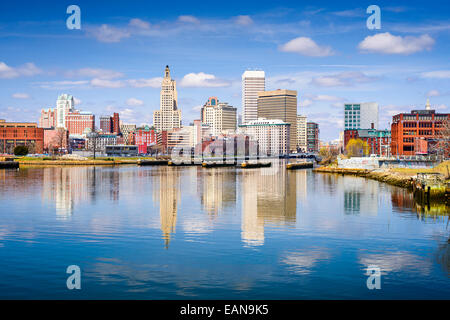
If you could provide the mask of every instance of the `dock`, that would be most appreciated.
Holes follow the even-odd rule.
[[[250,168],[256,168],[271,167],[272,165],[272,163],[271,162],[255,163],[244,162],[241,164],[241,168],[249,169]]]
[[[236,163],[217,162],[203,162],[202,165],[202,167],[206,168],[223,167],[235,167]]]
[[[10,161],[0,161],[0,169],[15,169],[19,168],[19,164],[18,162]]]
[[[313,168],[314,166],[315,165],[311,162],[299,162],[295,163],[289,163],[286,165],[286,169],[291,170],[304,169]]]
[[[138,165],[141,166],[155,166],[168,165],[169,160],[140,160],[139,162],[138,160]]]

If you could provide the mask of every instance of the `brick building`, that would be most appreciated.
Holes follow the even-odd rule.
[[[443,127],[445,121],[450,121],[450,113],[437,113],[431,109],[428,102],[426,110],[413,110],[409,113],[403,113],[393,116],[393,121],[391,127],[392,138],[391,145],[391,151],[392,155],[412,155],[433,153],[433,146],[436,145],[439,134]]]
[[[66,123],[66,127],[70,135],[83,135],[86,129],[90,129],[93,132],[95,129],[95,116],[91,112],[75,111],[76,112],[71,112],[67,114],[65,119]]]
[[[391,132],[388,130],[364,129],[355,129],[351,130],[344,130],[344,148],[346,148],[348,143],[351,139],[360,139],[368,143],[369,149],[370,154],[374,154],[382,156],[388,156],[390,151],[391,137]]]
[[[7,122],[4,120],[0,120],[0,153],[7,153],[12,154],[15,147],[21,145],[28,146],[30,153],[43,153],[44,137],[44,128],[38,128],[37,123],[19,123]]]

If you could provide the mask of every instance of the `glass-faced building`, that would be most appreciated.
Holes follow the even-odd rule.
[[[369,103],[355,103],[345,104],[344,109],[344,126],[345,130],[358,129],[378,129],[378,103],[371,102]]]

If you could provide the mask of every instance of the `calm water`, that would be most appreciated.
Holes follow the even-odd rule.
[[[197,167],[174,168],[173,167],[107,167],[29,168],[18,171],[0,170],[0,298],[119,299],[265,299],[353,298],[358,299],[442,298],[450,300],[450,230],[448,214],[441,208],[440,215],[424,214],[418,211],[409,193],[405,190],[361,178],[318,174],[302,170],[287,172],[281,167],[242,170],[233,168],[204,169]],[[66,268],[70,265],[79,265],[82,273],[82,290],[68,290],[66,286]],[[367,290],[365,269],[370,265],[380,266],[382,273],[380,290]]]

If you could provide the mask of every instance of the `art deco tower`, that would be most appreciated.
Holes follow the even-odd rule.
[[[181,110],[178,109],[177,99],[176,80],[171,79],[169,66],[166,66],[164,78],[162,82],[160,97],[160,110],[154,111],[154,125],[157,131],[168,130],[181,127]]]

